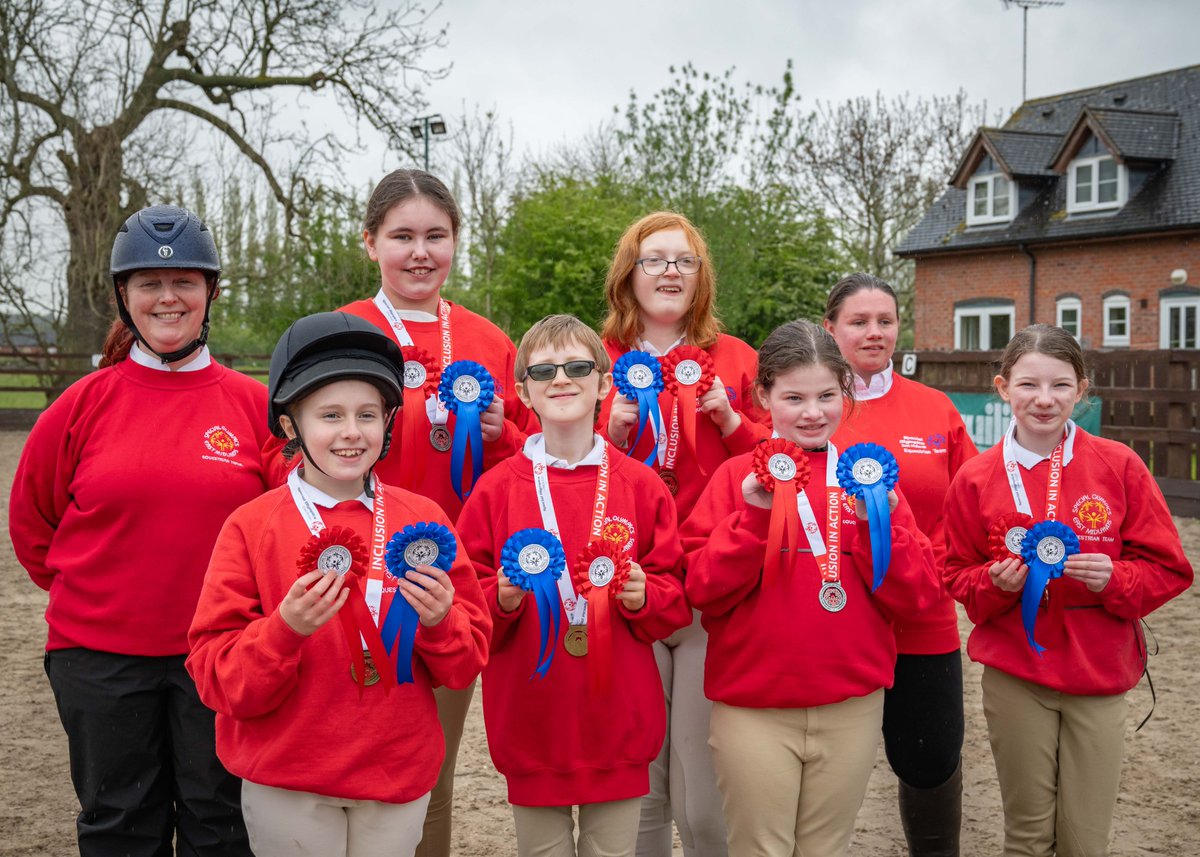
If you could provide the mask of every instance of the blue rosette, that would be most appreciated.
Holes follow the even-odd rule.
[[[405,527],[390,538],[385,551],[385,562],[388,573],[399,580],[404,578],[405,573],[421,565],[433,566],[448,572],[456,556],[457,545],[453,534],[446,526],[432,522],[419,522]],[[420,617],[398,589],[379,630],[389,657],[397,647],[395,662],[397,684],[413,682],[412,663],[415,636]]]
[[[891,527],[888,494],[898,482],[898,464],[892,453],[880,445],[869,443],[860,443],[847,448],[838,459],[836,473],[839,484],[849,495],[863,499],[867,509],[873,565],[873,592],[883,583],[890,562],[891,548]]]
[[[1066,559],[1080,552],[1080,544],[1077,535],[1067,526],[1058,521],[1048,520],[1036,524],[1027,530],[1021,544],[1021,557],[1029,569],[1021,596],[1021,615],[1028,643],[1040,657],[1046,648],[1036,642],[1034,633],[1038,609],[1048,582],[1062,576]]]
[[[641,438],[648,423],[652,420],[656,442],[645,461],[646,465],[652,465],[657,451],[657,439],[663,430],[663,417],[658,404],[658,396],[665,388],[660,364],[657,358],[645,351],[633,350],[622,355],[613,366],[614,383],[619,393],[627,399],[638,404],[638,427],[636,437],[629,447],[629,455],[633,452]]]
[[[483,472],[483,446],[481,417],[494,398],[494,381],[485,367],[475,361],[459,360],[449,364],[442,373],[438,388],[438,396],[448,409],[457,415],[451,450],[451,476],[453,488],[461,501],[471,492],[468,486],[464,492],[463,479],[463,465],[468,449],[472,456],[472,481],[477,480]]]
[[[501,568],[513,585],[534,594],[539,618],[540,637],[538,658],[534,675],[544,679],[551,664],[560,629],[560,615],[557,582],[566,568],[566,557],[560,540],[546,529],[528,528],[513,533],[506,542],[501,553]]]

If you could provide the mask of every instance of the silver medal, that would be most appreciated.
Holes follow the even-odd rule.
[[[697,383],[700,379],[702,374],[702,370],[698,362],[688,359],[680,362],[675,369],[675,377],[681,383],[689,386]]]
[[[346,547],[339,545],[333,545],[322,550],[317,560],[317,569],[324,574],[332,572],[338,575],[343,575],[350,569],[352,562],[351,552]]]
[[[1015,555],[1020,556],[1023,541],[1027,532],[1026,528],[1018,526],[1014,526],[1008,530],[1005,536],[1005,545],[1008,550]]]
[[[548,568],[550,560],[549,551],[543,546],[539,544],[529,544],[520,550],[518,557],[518,564],[521,570],[528,574],[534,575],[542,573]]]
[[[651,368],[644,364],[637,363],[632,365],[628,370],[626,376],[629,382],[634,388],[641,389],[649,388],[653,384],[654,378],[654,374]]]
[[[588,573],[589,580],[594,587],[604,587],[612,580],[615,574],[615,565],[612,559],[606,556],[601,556],[594,559],[589,566]]]
[[[427,379],[427,371],[424,365],[420,361],[414,360],[409,360],[404,363],[403,370],[403,382],[405,387],[409,389],[416,389],[422,387],[425,383]]]
[[[1053,536],[1046,536],[1039,541],[1036,548],[1036,553],[1039,560],[1049,565],[1054,565],[1060,562],[1065,556],[1065,546],[1061,539]]]
[[[424,538],[413,541],[404,548],[404,559],[407,564],[414,569],[419,565],[432,565],[439,556],[439,550],[437,544],[432,539]]]
[[[822,586],[819,593],[819,600],[823,608],[827,611],[833,613],[841,611],[846,606],[846,594],[840,582],[825,582]]]
[[[852,468],[852,477],[861,485],[866,486],[874,484],[880,481],[883,476],[883,468],[878,461],[870,458],[862,458],[855,462]]]
[[[795,478],[797,471],[796,463],[790,456],[784,453],[774,453],[768,460],[767,466],[770,473],[776,480],[785,482],[790,481]]]
[[[470,403],[478,399],[481,393],[481,387],[478,379],[471,375],[462,375],[455,379],[452,386],[453,394],[458,401],[465,403]]]

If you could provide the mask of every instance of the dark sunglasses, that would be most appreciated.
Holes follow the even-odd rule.
[[[596,362],[591,360],[572,360],[562,364],[544,363],[531,365],[526,368],[526,377],[538,381],[549,381],[554,379],[558,369],[562,368],[567,378],[582,378],[588,376],[596,367]]]

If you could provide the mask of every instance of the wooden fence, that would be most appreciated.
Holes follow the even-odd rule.
[[[1088,352],[1087,356],[1093,375],[1092,394],[1100,401],[1102,435],[1129,444],[1150,467],[1175,513],[1200,518],[1200,484],[1197,480],[1197,461],[1200,445],[1200,352],[1177,350],[1142,351]],[[916,380],[947,392],[976,393],[989,392],[998,367],[999,351],[971,352],[917,351]],[[85,372],[91,357],[84,355],[0,355],[0,394],[43,390],[50,399]],[[221,363],[265,380],[268,355],[215,355]],[[22,409],[0,409],[0,428],[29,428],[45,403],[39,401],[35,406]],[[37,378],[36,386],[29,386],[30,376]],[[903,355],[895,357],[899,371]]]

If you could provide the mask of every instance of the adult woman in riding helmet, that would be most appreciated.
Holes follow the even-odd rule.
[[[200,701],[184,665],[189,627],[212,546],[227,514],[279,481],[263,448],[276,443],[262,420],[268,402],[263,384],[217,364],[207,349],[208,310],[218,293],[220,263],[210,231],[192,212],[171,206],[155,206],[129,216],[114,240],[111,265],[118,316],[105,343],[101,368],[70,386],[38,419],[22,452],[10,500],[10,532],[18,558],[36,584],[48,591],[46,669],[68,740],[72,777],[81,806],[76,826],[81,855],[147,855],[178,854],[250,855],[238,797],[241,783],[226,772],[215,757],[213,714]]]

